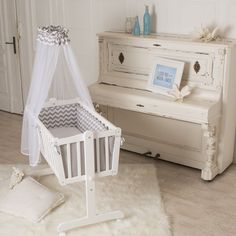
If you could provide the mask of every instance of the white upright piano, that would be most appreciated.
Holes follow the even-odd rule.
[[[94,103],[99,104],[99,110],[114,124],[122,128],[123,135],[126,141],[123,148],[134,152],[143,153],[149,152],[153,156],[160,154],[159,158],[165,160],[200,169],[202,179],[211,180],[218,174],[222,173],[233,161],[236,115],[236,49],[234,43],[229,41],[221,41],[206,43],[194,41],[190,39],[181,37],[147,36],[135,36],[125,33],[105,32],[99,34],[99,53],[100,69],[98,82],[90,86],[90,90]],[[182,103],[174,101],[168,97],[147,90],[147,81],[151,72],[152,62],[155,57],[167,58],[186,62],[185,63],[181,86],[189,85],[193,90],[190,96],[186,97]]]

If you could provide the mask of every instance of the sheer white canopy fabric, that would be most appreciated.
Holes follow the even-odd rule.
[[[50,26],[37,29],[38,31],[37,45],[31,83],[27,100],[24,112],[23,120],[21,144],[21,152],[25,155],[29,155],[29,162],[31,166],[36,166],[40,160],[40,147],[39,138],[37,130],[36,120],[47,98],[52,82],[53,76],[56,70],[59,53],[63,53],[67,63],[68,68],[71,74],[78,96],[86,105],[92,109],[94,109],[89,92],[82,78],[73,53],[69,44],[68,30],[59,26]]]

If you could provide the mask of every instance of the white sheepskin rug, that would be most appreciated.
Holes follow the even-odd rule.
[[[120,210],[124,212],[125,218],[119,221],[111,221],[90,226],[75,229],[67,232],[67,236],[120,236],[172,236],[169,221],[164,209],[160,193],[156,171],[156,168],[150,164],[121,164],[119,168],[119,173],[117,176],[100,178],[96,183],[97,207],[97,212],[102,213],[111,210]],[[64,193],[65,197],[65,203],[61,205],[48,215],[41,221],[35,224],[28,221],[22,218],[16,217],[0,212],[0,236],[10,236],[14,235],[21,236],[40,236],[44,235],[51,236],[57,235],[56,228],[60,222],[70,220],[76,218],[85,216],[86,212],[85,203],[85,190],[84,183],[78,183],[65,186],[60,186],[55,176],[51,175],[37,178],[40,183],[55,191]],[[2,198],[6,192],[9,184],[9,179],[12,172],[12,165],[0,165],[0,198]],[[21,169],[25,170],[30,167],[22,166],[16,166]]]

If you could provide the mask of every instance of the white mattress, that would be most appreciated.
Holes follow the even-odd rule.
[[[56,128],[49,128],[49,130],[54,137],[60,138],[64,138],[76,135],[82,133],[75,127],[58,127]]]

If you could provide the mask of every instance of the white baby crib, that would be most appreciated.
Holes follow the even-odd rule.
[[[61,185],[64,185],[85,180],[86,190],[86,199],[87,215],[83,218],[81,218],[62,223],[58,227],[58,231],[62,236],[67,231],[76,227],[92,224],[123,217],[123,213],[119,211],[110,212],[102,214],[97,214],[95,204],[95,178],[118,174],[119,154],[121,138],[121,130],[113,125],[94,111],[92,101],[87,88],[84,82],[70,46],[70,40],[68,36],[68,31],[65,27],[51,25],[47,27],[38,28],[37,46],[30,88],[24,112],[22,132],[21,152],[29,157],[30,164],[35,167],[39,162],[39,149],[42,154],[57,177]],[[58,101],[54,99],[45,104],[53,79],[61,79],[54,76],[56,69],[58,59],[62,52],[70,73],[77,95],[80,99]]]
[[[121,139],[121,130],[109,122],[96,112],[89,109],[78,99],[58,101],[60,100],[51,99],[43,108],[40,113],[37,122],[41,145],[41,152],[44,157],[57,177],[61,185],[64,185],[80,181],[86,181],[87,211],[87,216],[83,218],[61,223],[58,227],[58,232],[62,235],[67,231],[76,227],[82,226],[123,217],[123,212],[117,211],[97,215],[95,207],[95,178],[112,175],[116,175],[118,170],[119,154]]]

